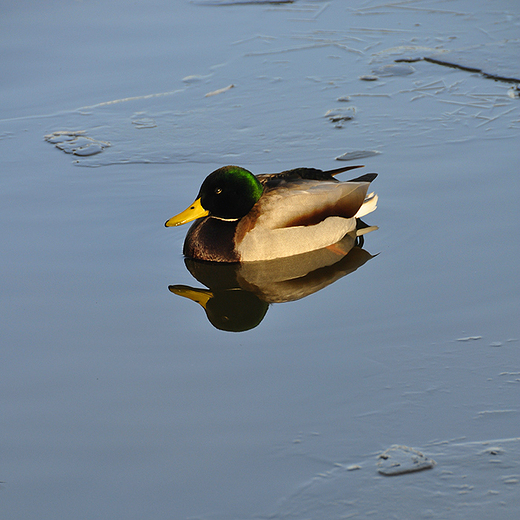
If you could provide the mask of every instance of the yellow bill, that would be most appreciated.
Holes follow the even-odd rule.
[[[190,205],[187,209],[175,216],[166,221],[165,226],[168,227],[178,226],[208,215],[210,213],[202,207],[201,202],[199,197],[192,205]]]
[[[183,285],[172,285],[168,287],[171,292],[179,296],[182,296],[191,300],[201,305],[205,310],[209,300],[213,297],[213,293],[211,291],[202,289],[198,289]]]

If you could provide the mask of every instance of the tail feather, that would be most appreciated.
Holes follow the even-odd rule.
[[[367,195],[362,205],[354,217],[356,218],[360,218],[372,212],[377,208],[378,197],[375,193],[371,193]]]
[[[350,180],[347,182],[371,182],[379,175],[376,173],[368,173],[358,177]]]
[[[362,236],[372,231],[374,231],[378,229],[378,226],[369,226],[359,229],[356,230],[356,236]]]
[[[325,173],[332,175],[330,176],[334,176],[336,175],[350,170],[364,167],[364,165],[348,165],[350,166],[346,166],[339,168],[335,169],[326,171]]]

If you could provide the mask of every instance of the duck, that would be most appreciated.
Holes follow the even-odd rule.
[[[273,174],[255,174],[239,166],[229,165],[217,169],[207,176],[203,182],[195,201],[185,210],[165,222],[166,227],[178,226],[194,221],[185,238],[183,253],[185,257],[203,261],[232,263],[262,261],[292,256],[332,246],[348,234],[361,235],[368,226],[359,226],[360,218],[376,209],[378,197],[373,193],[367,195],[370,183],[377,177],[377,173],[370,173],[342,182],[334,177],[339,174],[362,166],[348,166],[326,171],[314,168],[301,167]]]

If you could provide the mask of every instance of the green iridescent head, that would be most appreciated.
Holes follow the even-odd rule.
[[[197,198],[199,199],[203,208],[210,212],[208,214],[218,217],[232,219],[240,218],[246,215],[260,198],[263,192],[263,186],[253,174],[243,168],[236,166],[225,166],[214,171],[206,178],[201,187]]]

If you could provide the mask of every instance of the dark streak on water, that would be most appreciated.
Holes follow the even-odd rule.
[[[434,58],[428,57],[424,57],[422,58],[408,58],[396,59],[395,62],[398,63],[404,62],[408,63],[412,63],[416,62],[423,61],[440,65],[451,68],[473,73],[478,73],[487,79],[491,79],[508,83],[520,84],[520,79],[510,77],[506,77],[496,74],[488,73],[478,68],[470,67],[459,64],[446,61]]]

